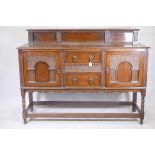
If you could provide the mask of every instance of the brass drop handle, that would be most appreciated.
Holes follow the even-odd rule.
[[[77,56],[73,56],[72,58],[72,62],[75,63],[77,62]]]
[[[90,85],[94,84],[94,78],[89,78],[88,81],[89,86]]]
[[[93,56],[89,56],[89,65],[91,68],[93,61]]]
[[[72,78],[72,84],[77,84],[78,83],[78,79],[76,78]]]

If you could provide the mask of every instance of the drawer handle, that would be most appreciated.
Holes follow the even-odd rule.
[[[94,78],[89,78],[88,83],[90,85],[94,84]]]
[[[72,78],[72,84],[77,84],[78,83],[78,79],[76,78]]]
[[[89,56],[89,67],[91,67],[93,62],[93,56]]]
[[[90,55],[92,56],[89,56],[89,62],[93,62],[93,60],[94,56]]]
[[[75,63],[77,62],[77,57],[75,56],[72,57],[72,62]]]

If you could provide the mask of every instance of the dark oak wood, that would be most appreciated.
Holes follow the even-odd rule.
[[[30,118],[34,118],[36,117],[39,118],[37,117],[46,118],[44,117],[49,118],[139,118],[140,116],[140,114],[136,113],[28,113],[27,117]]]
[[[74,42],[79,41],[101,41],[103,40],[104,42],[104,35],[102,33],[98,32],[62,32],[61,35],[61,40],[64,41],[76,41]]]
[[[101,77],[100,73],[69,73],[65,74],[65,86],[68,87],[93,87],[97,86],[100,87],[101,83]]]
[[[93,63],[101,63],[101,49],[99,50],[95,50],[97,51],[93,50],[92,51],[90,50],[85,50],[81,51],[81,49],[79,50],[65,50],[65,62],[68,63],[75,63],[73,64],[79,63],[77,64],[82,63],[87,63],[87,64],[91,61]]]
[[[25,79],[24,77],[24,82],[26,86],[50,86],[48,87],[55,86],[61,86],[61,69],[60,56],[60,52],[55,50],[50,50],[52,51],[45,51],[40,53],[40,51],[30,51],[24,52],[24,74],[23,72]]]
[[[45,32],[44,33],[34,32],[33,35],[33,39],[34,43],[39,43],[37,42],[42,43],[51,42],[56,40],[56,34],[55,33]]]
[[[28,43],[18,48],[19,61],[20,79],[24,123],[27,123],[27,118],[45,117],[50,118],[105,118],[140,118],[140,124],[143,124],[144,116],[144,106],[146,93],[147,79],[148,55],[149,47],[143,45],[138,42],[138,29],[30,29],[28,32]],[[36,113],[33,111],[34,105],[41,104],[45,105],[50,102],[40,102],[33,101],[33,92],[54,92],[61,93],[66,92],[76,93],[80,92],[84,93],[111,92],[133,92],[133,97],[132,101],[124,102],[113,102],[116,108],[120,105],[127,105],[132,106],[132,113]],[[141,106],[138,108],[137,101],[137,93],[141,93]],[[25,95],[28,91],[29,95],[29,104],[27,105],[25,101]],[[74,100],[74,104],[82,103],[84,104],[89,102],[80,101],[76,102]],[[110,106],[112,102],[107,102],[103,104]],[[54,101],[50,103],[58,104],[58,101]],[[68,101],[64,101],[64,105],[68,103]],[[94,101],[95,105],[97,106],[98,102]]]
[[[136,104],[137,106],[137,93],[133,93],[133,100],[132,111],[135,112],[137,107]]]
[[[130,86],[128,87],[137,86],[142,86],[144,85],[144,81],[143,79],[145,75],[144,74],[144,66],[146,63],[144,59],[146,50],[145,52],[137,51],[133,49],[129,51],[130,50],[123,49],[117,50],[117,52],[114,48],[113,50],[107,52],[107,69],[106,67],[107,73],[107,81],[106,85],[110,87],[117,87]]]
[[[33,111],[33,103],[34,105],[33,98],[33,93],[31,92],[29,92],[29,99],[30,111]]]
[[[120,101],[116,102],[108,101],[80,101],[80,104],[79,101],[34,101],[33,104],[39,106],[37,105],[42,105],[46,106],[44,105],[50,106],[54,104],[54,105],[58,105],[57,104],[61,106],[63,103],[63,105],[66,104],[71,106],[73,105],[75,106],[76,104],[76,107],[80,108],[79,104],[85,106],[83,105],[88,106],[90,104],[92,109],[92,107],[108,107],[123,106],[129,106],[133,104],[133,102],[131,101]]]
[[[55,42],[93,42],[100,41],[108,43],[117,42],[127,42],[132,43],[137,42],[138,35],[137,34],[139,30],[137,29],[46,29],[48,30],[40,29],[30,29],[32,30],[28,30],[29,37],[29,43],[34,44],[34,43]]]

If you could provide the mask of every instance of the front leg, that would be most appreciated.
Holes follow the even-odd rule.
[[[132,112],[136,112],[136,108],[137,100],[137,92],[135,93],[133,93],[133,99],[132,108]]]
[[[141,93],[141,107],[140,120],[140,124],[143,124],[144,116],[144,106],[146,93],[146,90],[142,90]]]
[[[29,92],[29,98],[30,110],[32,113],[33,109],[33,93],[31,92]]]
[[[22,92],[22,105],[23,111],[22,112],[24,124],[27,124],[27,112],[26,107],[25,96],[25,92],[26,91]]]

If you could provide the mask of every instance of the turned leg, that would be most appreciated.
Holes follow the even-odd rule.
[[[147,91],[143,90],[141,92],[141,107],[140,120],[140,124],[143,124],[144,116],[144,106],[145,100],[146,92]]]
[[[137,93],[133,93],[133,99],[132,108],[132,112],[136,112],[136,108],[137,100]]]
[[[26,108],[25,95],[25,91],[22,95],[22,105],[23,111],[22,112],[24,124],[28,123],[27,122],[26,118],[27,120],[27,112]]]
[[[30,111],[33,111],[33,93],[31,92],[29,92],[29,101],[30,107]]]

